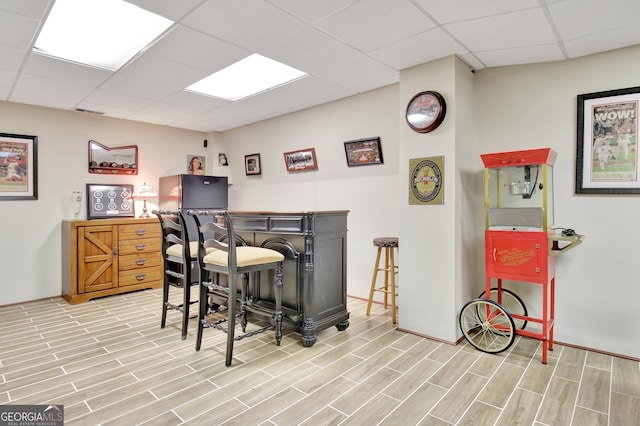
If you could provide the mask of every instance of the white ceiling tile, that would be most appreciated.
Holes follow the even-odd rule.
[[[328,62],[339,62],[357,53],[356,50],[339,42],[333,38],[318,30],[313,28],[307,28],[259,52],[272,59],[277,60],[304,72],[311,74],[328,66]]]
[[[111,91],[120,93],[124,95],[131,95],[145,99],[154,100],[160,100],[168,96],[177,91],[175,87],[152,83],[147,80],[128,76],[121,74],[116,74],[101,86],[104,89]]]
[[[453,54],[462,55],[468,53],[467,49],[458,43],[439,28],[436,28],[413,36],[390,45],[370,52],[370,56],[395,69],[400,70],[413,66],[424,63]]]
[[[4,45],[0,45],[0,58],[3,58],[0,62],[0,69],[8,70],[17,71],[20,67],[27,54],[27,50],[9,46]]]
[[[602,33],[640,24],[640,1],[616,0],[608,0],[604,2],[596,0],[567,0],[549,6],[548,9],[561,37],[566,40],[572,40],[594,34]]]
[[[8,12],[0,12],[0,44],[26,49],[27,48],[31,48],[35,40],[35,33],[40,22],[36,19],[31,18]]]
[[[66,82],[93,87],[97,87],[111,76],[112,72],[97,68],[84,66],[76,63],[61,60],[44,55],[38,54],[31,54],[23,70],[26,73],[43,77],[55,81]]]
[[[559,48],[555,43],[546,45],[506,49],[489,51],[477,52],[476,55],[487,67],[493,67],[531,63],[558,61],[564,59],[563,55]]]
[[[109,116],[163,124],[206,132],[224,130],[320,104],[398,82],[399,70],[455,54],[475,69],[565,59],[640,44],[640,0],[628,0],[421,0],[127,0],[145,9],[176,21],[169,31],[145,49],[127,67],[113,73],[34,54],[30,50],[54,0],[0,0],[0,99],[63,109],[82,108],[104,112]],[[308,77],[236,103],[186,92],[184,87],[251,54],[258,53],[309,73]]]
[[[261,0],[242,0],[238,1],[218,0],[209,0],[190,15],[183,20],[183,24],[212,35],[243,48],[256,51],[282,39],[306,26],[304,22]]]
[[[517,11],[539,7],[539,0],[457,0],[453,1],[431,0],[415,0],[418,5],[436,20],[440,24],[469,20]]]
[[[404,1],[393,2],[393,7],[389,7],[389,0],[369,0],[357,2],[352,6],[337,13],[317,23],[317,27],[344,42],[355,47],[363,52],[367,52],[406,38],[434,27],[434,23],[411,3]]]
[[[169,1],[147,0],[126,0],[129,2],[137,5],[146,10],[165,17],[174,21],[182,17],[202,2],[204,0],[189,0]]]
[[[167,59],[151,55],[144,55],[125,67],[120,71],[120,75],[126,76],[130,78],[144,80],[148,84],[154,84],[176,89],[182,89],[203,78],[211,73],[205,70],[196,68]]]
[[[3,0],[0,3],[0,10],[10,11],[23,16],[39,19],[41,19],[47,10],[49,6],[55,0]]]
[[[104,89],[98,89],[86,97],[82,102],[78,104],[78,107],[91,110],[95,110],[103,112],[109,112],[115,108],[131,113],[139,110],[153,104],[155,101],[145,98]],[[100,108],[94,108],[95,104],[101,106]]]
[[[584,37],[577,39],[566,41],[564,45],[570,58],[574,58],[624,47],[640,44],[640,25],[624,27],[608,32]]]
[[[26,74],[22,74],[18,80],[14,90],[11,95],[9,100],[13,102],[32,104],[61,109],[74,109],[75,105],[87,96],[91,90],[84,86],[79,86],[68,82],[54,81],[37,76]]]
[[[341,63],[333,62],[329,62],[325,68],[318,71],[315,75],[321,78],[346,88],[361,92],[369,90],[376,86],[380,87],[384,85],[380,82],[386,82],[386,85],[399,81],[399,72],[374,60],[363,54],[357,54],[346,58]]]
[[[238,47],[196,30],[180,25],[175,28],[148,50],[147,54],[167,59],[197,68],[214,72],[224,68],[250,55],[252,52]]]
[[[17,72],[13,71],[0,69],[0,100],[7,100],[14,82]]]
[[[486,68],[486,65],[481,62],[477,57],[476,55],[472,53],[468,53],[468,54],[461,55],[460,58],[465,62],[473,69],[477,70],[481,69]]]
[[[324,0],[320,1],[314,0],[267,0],[272,4],[309,23],[313,23],[317,21],[333,14],[349,6],[358,0]]]
[[[228,101],[208,96],[196,94],[195,93],[182,90],[183,91],[178,91],[162,100],[164,102],[172,104],[190,113],[195,114],[210,110],[221,106],[228,103]]]
[[[479,51],[494,50],[547,44],[557,42],[542,10],[526,10],[528,11],[517,12],[446,25],[444,27],[469,49],[473,51]]]

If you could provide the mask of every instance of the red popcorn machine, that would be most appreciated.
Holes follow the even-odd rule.
[[[553,169],[557,153],[549,148],[497,153],[480,155],[484,164],[485,250],[486,285],[479,297],[466,303],[460,313],[459,322],[462,333],[468,342],[477,349],[489,353],[498,353],[510,348],[517,334],[542,340],[542,363],[547,364],[547,351],[553,349],[555,271],[555,260],[557,256],[582,243],[584,236],[577,234],[572,229],[554,228]],[[542,286],[542,317],[530,317],[522,299],[515,293],[503,287],[503,280],[529,283]],[[528,323],[537,323],[536,331],[524,330]]]

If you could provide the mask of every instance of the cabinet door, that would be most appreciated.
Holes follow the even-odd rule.
[[[539,282],[544,283],[547,279],[547,233],[533,232],[487,231],[486,236],[486,267],[488,276],[498,278],[522,281]]]
[[[78,294],[83,293],[114,288],[118,286],[118,275],[115,249],[118,238],[118,226],[88,226],[78,228]]]

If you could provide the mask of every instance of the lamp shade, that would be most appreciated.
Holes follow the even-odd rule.
[[[147,211],[147,199],[159,197],[157,191],[152,187],[145,183],[138,187],[134,192],[132,196],[135,199],[143,199],[144,202],[142,214],[138,217],[142,218],[146,218],[150,217]]]
[[[148,185],[145,182],[144,184],[140,186],[134,191],[133,198],[140,199],[147,199],[159,197],[157,192],[153,187]]]

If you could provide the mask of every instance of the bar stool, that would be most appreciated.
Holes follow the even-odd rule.
[[[373,274],[370,292],[367,309],[367,316],[370,316],[371,306],[373,301],[374,293],[377,291],[384,293],[384,308],[388,309],[388,297],[391,296],[392,323],[396,324],[397,320],[396,316],[397,312],[396,298],[398,295],[396,281],[396,274],[398,274],[398,267],[395,262],[395,252],[398,250],[399,244],[398,238],[392,237],[382,237],[378,238],[374,238],[373,242],[374,246],[378,248]],[[378,272],[384,272],[384,286],[376,287]],[[384,267],[381,267],[380,262],[382,251],[384,248]]]

